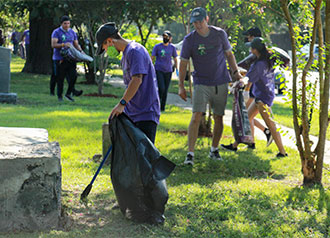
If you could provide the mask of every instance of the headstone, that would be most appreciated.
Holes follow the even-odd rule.
[[[0,228],[0,233],[6,233],[16,231],[36,231],[54,229],[59,228],[61,220],[61,177],[60,148],[58,142],[48,142],[48,134],[45,129],[23,128],[12,128],[0,127]]]
[[[11,76],[10,71],[11,51],[10,49],[6,48],[0,46],[0,103],[16,103],[17,98],[17,94],[15,93],[10,93],[10,82]]]

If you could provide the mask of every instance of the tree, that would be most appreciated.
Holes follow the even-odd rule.
[[[177,9],[175,4],[175,0],[161,0],[157,1],[151,0],[123,0],[122,6],[124,3],[127,10],[127,19],[135,23],[139,31],[139,34],[141,38],[141,44],[145,45],[154,27],[161,18],[165,22],[169,21],[171,16],[176,15]],[[148,29],[146,34],[144,34],[143,28],[145,27]]]
[[[275,5],[263,0],[256,1],[261,6],[266,7],[277,13],[281,11],[279,14],[285,18],[290,35],[292,50],[292,72],[293,76],[292,87],[292,97],[293,119],[297,147],[300,155],[304,185],[308,185],[317,183],[321,183],[326,135],[327,129],[329,123],[328,106],[329,102],[330,64],[330,58],[329,54],[330,46],[330,2],[321,0],[311,1],[294,1],[282,0]],[[314,45],[318,37],[319,41],[319,50],[318,64],[319,78],[319,98],[318,102],[319,116],[319,132],[317,145],[312,149],[313,145],[310,139],[310,124],[311,114],[314,110],[317,99],[314,93],[309,93],[309,89],[315,88],[315,85],[308,81],[309,70],[313,63],[313,53]],[[311,39],[310,43],[309,58],[305,65],[301,65],[298,61],[299,42],[302,38],[300,33],[301,27],[307,25],[310,30],[309,35]],[[325,27],[325,47],[323,40],[323,26],[321,18],[321,9],[326,6],[325,15],[326,22]],[[324,51],[326,59],[325,66],[323,62],[324,56]],[[310,14],[314,11],[314,15]],[[302,68],[302,72],[298,71]]]

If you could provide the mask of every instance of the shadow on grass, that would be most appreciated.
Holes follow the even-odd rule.
[[[324,235],[324,237],[329,237],[330,231],[330,194],[326,191],[322,185],[314,185],[314,187],[306,187],[302,186],[293,188],[290,192],[286,203],[288,206],[292,206],[294,210],[302,210],[308,214],[308,219],[303,220],[303,222],[300,222],[299,227],[300,230],[309,229],[311,228],[318,231]]]
[[[222,161],[216,161],[212,160],[208,157],[209,149],[203,149],[195,153],[194,167],[183,165],[185,153],[180,149],[173,150],[163,155],[178,165],[171,175],[167,180],[170,185],[176,186],[180,184],[190,184],[197,183],[203,185],[213,184],[216,180],[235,180],[239,178],[243,178],[264,179],[269,177],[280,180],[285,178],[285,175],[281,174],[275,174],[271,167],[269,160],[262,160],[254,152],[248,153],[245,151],[240,151],[236,153],[226,153],[220,151],[224,160]]]

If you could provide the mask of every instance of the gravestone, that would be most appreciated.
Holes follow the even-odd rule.
[[[48,142],[48,135],[47,130],[43,129],[29,128],[14,128],[0,127],[0,228],[0,234],[16,231],[36,231],[54,229],[60,228],[61,222],[61,177],[60,148],[58,142]]]
[[[17,98],[17,94],[15,93],[10,93],[10,82],[11,76],[10,71],[11,51],[10,49],[6,48],[0,46],[0,103],[16,103]]]

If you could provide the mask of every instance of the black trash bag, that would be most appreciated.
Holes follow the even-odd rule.
[[[154,224],[161,224],[165,221],[164,212],[168,198],[168,194],[165,180],[175,168],[175,164],[163,157],[153,144],[141,130],[137,128],[129,118],[124,113],[116,117],[109,122],[109,129],[113,147],[111,155],[111,178],[116,197],[121,211],[126,217],[135,221]]]
[[[245,105],[243,93],[243,89],[239,86],[234,88],[234,95],[233,108],[232,125],[232,129],[234,137],[236,142],[241,143],[248,144],[253,143],[253,140],[251,131],[251,127],[249,122],[247,110]]]

